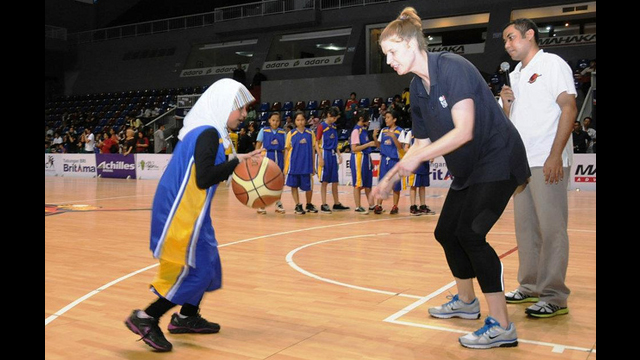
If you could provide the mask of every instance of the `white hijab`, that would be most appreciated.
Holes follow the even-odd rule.
[[[181,141],[191,130],[204,125],[214,126],[222,138],[225,149],[232,145],[228,134],[227,123],[230,113],[254,101],[255,100],[245,86],[238,82],[229,78],[225,78],[217,81],[208,88],[197,101],[185,117],[183,126],[179,133],[178,137]]]

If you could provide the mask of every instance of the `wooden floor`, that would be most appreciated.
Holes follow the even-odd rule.
[[[155,354],[122,324],[133,308],[144,308],[156,297],[147,290],[157,268],[148,248],[150,209],[157,182],[149,180],[86,179],[45,177],[45,359],[260,359],[281,360],[322,359],[596,359],[596,192],[569,192],[571,250],[567,283],[571,290],[568,315],[544,320],[528,319],[524,314],[525,305],[509,305],[508,310],[518,330],[520,345],[512,349],[468,350],[458,344],[459,335],[481,328],[482,320],[441,320],[428,317],[427,308],[447,302],[446,296],[456,292],[442,250],[432,235],[438,216],[409,217],[407,192],[403,192],[399,215],[357,215],[352,212],[295,216],[290,191],[282,194],[287,215],[274,214],[272,207],[265,217],[239,204],[226,186],[221,184],[214,199],[212,216],[223,264],[223,289],[206,295],[200,311],[205,318],[222,324],[219,335],[166,335],[175,347],[170,354]],[[512,202],[487,238],[504,262],[506,290],[515,289],[518,263],[513,222]],[[439,213],[445,194],[445,189],[427,188],[427,203]],[[342,202],[353,208],[352,187],[340,187]],[[313,201],[319,208],[320,196],[317,186]],[[480,297],[484,317],[488,307]],[[160,320],[165,330],[169,315]]]

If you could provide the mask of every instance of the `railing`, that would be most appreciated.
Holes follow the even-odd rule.
[[[351,7],[394,2],[400,0],[271,0],[239,5],[217,8],[212,12],[198,14],[152,21],[75,33],[68,35],[69,40],[74,43],[86,43],[161,33],[171,31],[202,27],[212,25],[217,22],[287,13],[304,10],[311,10],[316,8],[316,2],[319,3],[320,10],[331,10]],[[47,36],[47,27],[45,26],[45,36]]]
[[[67,29],[65,28],[57,27],[53,26],[45,25],[45,37],[63,40],[67,40]]]
[[[320,0],[320,10],[325,10],[338,9],[357,6],[364,6],[374,4],[384,3],[388,3],[393,2],[399,0]]]
[[[303,10],[310,10],[315,8],[315,0],[274,0],[270,1],[255,2],[246,4],[216,8],[214,12],[216,22],[246,18],[251,17],[279,14]]]

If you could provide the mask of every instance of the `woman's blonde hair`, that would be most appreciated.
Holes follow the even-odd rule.
[[[413,7],[405,7],[397,19],[388,24],[381,34],[379,41],[380,43],[393,37],[397,37],[402,41],[409,41],[415,38],[421,50],[427,51],[427,45],[422,30],[422,21]]]

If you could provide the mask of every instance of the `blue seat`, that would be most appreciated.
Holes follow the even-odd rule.
[[[332,106],[336,106],[337,107],[341,110],[345,109],[344,108],[344,103],[342,99],[335,99],[332,104]]]
[[[287,101],[286,103],[285,101],[281,109],[281,110],[286,112],[287,111],[292,111],[294,106],[293,102],[291,101]]]
[[[313,110],[309,110],[309,116],[310,118],[314,118],[319,117],[318,110],[314,109]]]
[[[359,102],[359,106],[363,108],[369,108],[370,106],[370,99],[368,98],[361,98]]]
[[[338,140],[340,141],[344,141],[349,139],[350,135],[350,129],[340,129],[339,132]]]
[[[318,101],[314,100],[309,100],[311,101],[308,101],[306,109],[309,110],[316,110],[318,107]]]
[[[259,122],[268,121],[269,115],[270,113],[267,111],[263,111],[265,112],[260,112],[259,117],[258,115],[258,120]]]
[[[282,115],[282,119],[283,121],[288,117],[292,117],[293,119],[293,111],[289,110],[288,111],[284,111]]]
[[[270,107],[268,102],[264,102],[262,103],[261,103],[259,108],[258,111],[261,112],[268,112]]]

